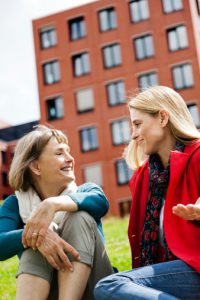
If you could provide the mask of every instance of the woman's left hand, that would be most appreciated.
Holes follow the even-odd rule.
[[[25,248],[30,247],[33,249],[35,249],[39,247],[43,241],[48,228],[53,219],[55,214],[55,210],[53,204],[49,201],[43,200],[38,207],[31,216],[28,221],[24,228],[23,234],[22,237],[22,242]]]
[[[200,197],[199,197],[196,202],[195,204],[189,204],[187,205],[179,204],[173,207],[172,210],[174,214],[186,220],[193,221],[199,221],[200,219]]]

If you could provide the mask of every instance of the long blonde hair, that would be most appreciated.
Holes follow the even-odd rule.
[[[30,132],[23,137],[19,140],[15,149],[14,156],[11,165],[9,175],[9,182],[11,187],[15,190],[20,190],[27,191],[29,187],[30,187],[32,183],[32,179],[31,174],[29,167],[30,163],[36,159],[38,159],[44,148],[53,136],[56,138],[59,143],[63,142],[68,143],[67,137],[62,131],[54,129],[49,128],[43,125],[38,125],[36,129]]]
[[[175,138],[185,144],[190,143],[196,139],[200,138],[200,133],[194,124],[193,120],[185,102],[181,96],[177,92],[172,89],[168,87],[162,86],[156,86],[148,88],[142,91],[138,94],[131,97],[128,103],[129,111],[133,108],[152,115],[158,114],[160,110],[165,110],[169,115],[169,125],[171,133]],[[124,155],[127,163],[130,167],[134,169],[138,168],[141,164],[143,160],[143,155],[142,150],[137,144],[134,140],[131,140],[125,150]]]

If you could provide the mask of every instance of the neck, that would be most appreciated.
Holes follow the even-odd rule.
[[[162,147],[160,151],[158,151],[158,156],[159,154],[162,163],[165,169],[167,166],[169,161],[170,153],[174,148],[176,141],[176,139],[170,135],[171,136],[166,137],[164,143],[163,142]]]
[[[34,188],[38,194],[41,200],[43,200],[50,197],[54,197],[60,195],[67,186],[59,187],[50,186],[52,187],[46,187],[40,184],[40,185],[36,183],[34,185]]]

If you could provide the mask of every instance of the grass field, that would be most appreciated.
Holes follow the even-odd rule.
[[[126,270],[131,268],[131,261],[129,245],[127,236],[127,232],[128,218],[119,219],[113,218],[109,218],[104,220],[103,224],[104,226],[104,231],[106,242],[106,246],[112,265],[118,268],[119,272],[120,271]],[[16,286],[15,275],[17,270],[18,260],[16,256],[10,259],[0,263],[0,300],[15,300],[15,284]]]

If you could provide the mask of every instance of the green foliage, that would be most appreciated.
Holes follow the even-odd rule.
[[[113,266],[117,267],[119,271],[127,270],[131,268],[131,259],[129,245],[127,235],[128,218],[121,219],[115,218],[108,218],[103,220],[103,225],[106,242],[106,248],[110,259]],[[15,275],[16,275],[18,263],[18,259],[16,256],[12,258],[0,263],[0,300],[15,300],[16,282]]]
[[[3,262],[0,262],[0,300],[10,300],[15,299],[15,294],[16,284],[15,277],[17,270],[18,263],[18,259],[16,256]]]

